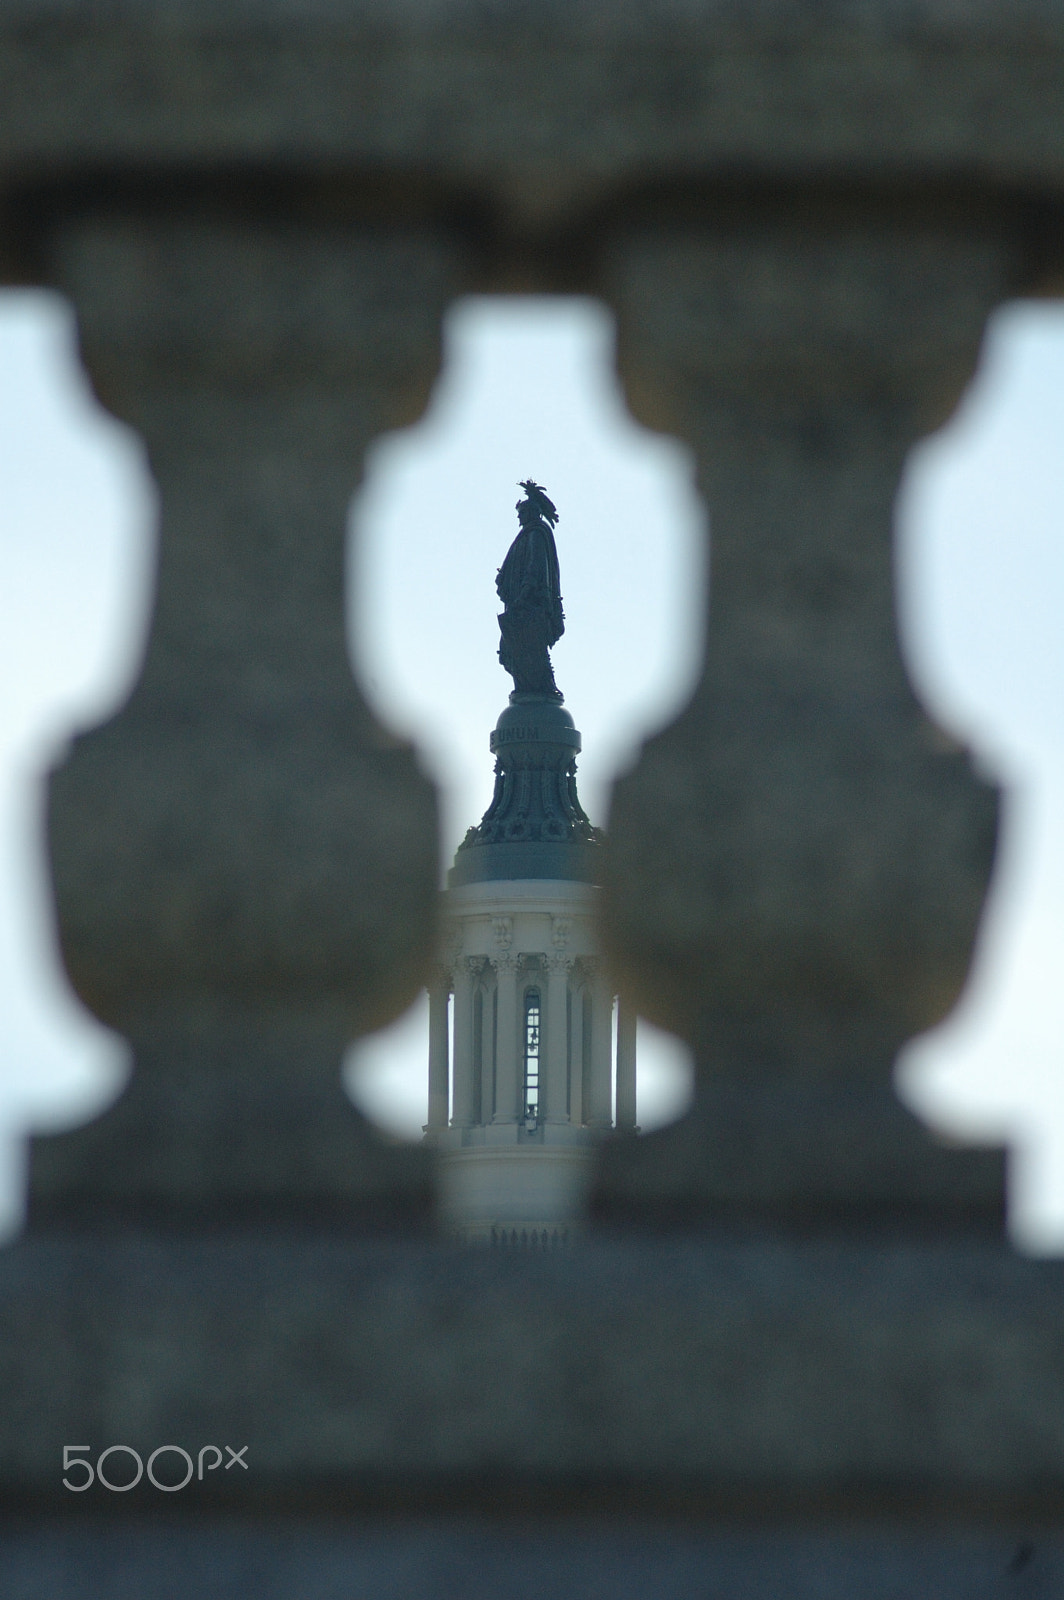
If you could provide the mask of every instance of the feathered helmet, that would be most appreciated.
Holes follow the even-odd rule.
[[[530,479],[522,481],[519,486],[525,491],[526,501],[516,503],[519,513],[524,504],[531,504],[542,519],[553,528],[559,519],[557,510],[543,488]]]

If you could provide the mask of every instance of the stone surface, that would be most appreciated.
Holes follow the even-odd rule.
[[[547,1127],[544,1143],[519,1143],[516,1136],[506,1144],[492,1139],[495,1129],[484,1129],[481,1142],[442,1151],[437,1178],[438,1210],[444,1235],[463,1245],[512,1249],[551,1250],[569,1246],[582,1232],[593,1159],[592,1150],[580,1144],[582,1130],[564,1124],[557,1130]]]
[[[551,1526],[532,1515],[518,1521],[418,1521],[406,1524],[400,1546],[393,1521],[348,1524],[300,1519],[281,1531],[273,1520],[197,1519],[194,1529],[175,1518],[130,1518],[118,1526],[65,1518],[34,1526],[16,1522],[0,1525],[0,1581],[11,1600],[151,1600],[281,1600],[408,1600],[411,1593],[449,1600],[480,1593],[495,1600],[537,1600],[546,1593],[579,1600],[657,1600],[666,1595],[702,1600],[741,1596],[743,1600],[909,1600],[1055,1600],[1064,1585],[1064,1546],[1059,1538],[1020,1524],[987,1531],[849,1524],[841,1531],[783,1526],[756,1530],[626,1518],[622,1525],[577,1515]]]
[[[75,1497],[61,1486],[63,1444],[130,1444],[145,1456],[160,1443],[249,1445],[247,1474],[222,1472],[183,1492],[183,1508],[421,1510],[482,1506],[519,1515],[531,1495],[545,1515],[591,1505],[710,1517],[879,1517],[938,1516],[953,1524],[1057,1519],[1064,1492],[1064,1265],[1023,1261],[999,1245],[828,1237],[798,1241],[747,1234],[590,1242],[553,1255],[525,1256],[405,1242],[351,1242],[263,1232],[206,1239],[36,1237],[6,1251],[0,1290],[3,1411],[0,1415],[0,1476],[4,1503],[73,1512]],[[78,1515],[128,1515],[152,1491],[147,1484],[121,1503],[97,1488],[77,1498]]]

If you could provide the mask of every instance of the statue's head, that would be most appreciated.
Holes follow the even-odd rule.
[[[525,490],[526,499],[518,502],[516,507],[522,529],[534,525],[538,522],[545,522],[552,528],[556,525],[558,518],[557,510],[542,487],[531,480],[525,480],[519,486]]]

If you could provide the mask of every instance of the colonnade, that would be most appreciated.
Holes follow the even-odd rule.
[[[636,1123],[636,1017],[623,996],[617,997],[602,960],[554,951],[548,955],[516,956],[502,949],[491,957],[460,954],[449,965],[437,964],[429,989],[429,1111],[426,1132],[433,1136],[446,1128],[502,1127],[534,1122],[537,1126],[634,1130]],[[534,988],[541,997],[539,1098],[536,1118],[530,1119],[523,1101],[523,1022],[526,995]]]

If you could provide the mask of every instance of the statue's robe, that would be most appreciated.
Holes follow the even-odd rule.
[[[506,610],[499,616],[501,636],[498,659],[513,679],[516,692],[546,694],[558,698],[548,650],[561,637],[564,627],[558,558],[553,534],[546,522],[528,520],[512,544],[497,575],[497,590]]]

